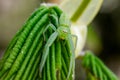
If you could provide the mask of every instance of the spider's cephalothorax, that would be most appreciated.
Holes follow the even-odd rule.
[[[70,22],[67,16],[63,13],[64,14],[61,14],[59,21],[59,26],[57,30],[60,38],[61,39],[63,40],[67,38],[68,34],[70,34],[70,27],[69,29],[70,25]]]
[[[63,40],[66,39],[70,31],[69,31],[68,27],[59,26],[61,27],[57,29],[59,37],[59,38]]]

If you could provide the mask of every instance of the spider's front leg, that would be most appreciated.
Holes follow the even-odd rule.
[[[43,37],[45,42],[46,41],[46,37],[45,32],[50,28],[55,31],[56,31],[56,27],[51,23],[49,23],[46,27],[43,32]]]
[[[56,31],[53,33],[52,34],[47,41],[47,44],[46,42],[45,46],[43,50],[43,53],[42,58],[40,64],[40,74],[42,72],[44,65],[46,61],[47,57],[49,53],[49,49],[52,44],[53,44],[57,37],[58,36],[58,32]]]

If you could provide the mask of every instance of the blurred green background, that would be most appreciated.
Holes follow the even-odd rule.
[[[104,0],[104,1],[99,13],[98,14],[95,18],[93,22],[88,26],[88,30],[86,43],[84,49],[84,50],[88,50],[88,49],[94,52],[97,56],[101,58],[108,67],[120,78],[120,0]],[[0,54],[1,56],[4,52],[8,44],[19,28],[22,27],[23,24],[33,11],[39,6],[41,2],[50,2],[59,4],[62,0],[24,0],[0,0]],[[76,80],[84,80],[84,73],[83,69],[81,69],[79,60],[76,60]]]

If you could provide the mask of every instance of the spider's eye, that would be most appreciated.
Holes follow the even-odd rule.
[[[63,30],[64,34],[65,33],[69,32],[67,30]]]

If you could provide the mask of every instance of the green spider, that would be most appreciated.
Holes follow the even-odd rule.
[[[64,13],[62,13],[59,20],[59,24],[60,24],[58,28],[56,30],[56,27],[51,24],[47,26],[45,32],[49,26],[50,27],[56,32],[54,32],[52,33],[47,42],[43,50],[43,54],[44,54],[42,57],[40,65],[40,74],[42,72],[44,65],[46,61],[46,59],[49,53],[49,49],[50,47],[54,42],[57,38],[58,36],[58,38],[63,40],[67,40],[70,44],[69,44],[71,52],[70,50],[71,55],[72,54],[70,58],[70,65],[68,74],[67,79],[68,79],[72,70],[73,69],[74,69],[75,64],[74,60],[75,62],[75,56],[74,49],[75,51],[74,45],[72,40],[72,36],[70,32],[70,22],[68,18],[66,17]]]

